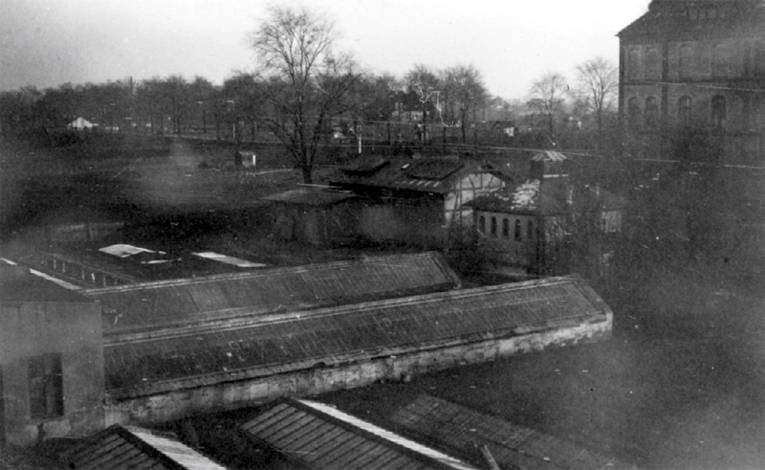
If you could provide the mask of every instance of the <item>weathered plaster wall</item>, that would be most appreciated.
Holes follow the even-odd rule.
[[[2,373],[6,441],[11,444],[27,445],[36,441],[40,428],[46,437],[78,436],[88,434],[103,427],[104,371],[100,307],[95,302],[5,302],[0,305],[0,369]],[[62,417],[34,420],[30,418],[29,383],[29,357],[59,352],[61,356],[63,399],[64,412]]]

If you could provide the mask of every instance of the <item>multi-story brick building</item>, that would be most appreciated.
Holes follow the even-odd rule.
[[[652,0],[648,12],[620,32],[620,83],[619,106],[628,152],[646,157],[703,158],[723,159],[727,163],[762,163],[765,159],[765,0]]]

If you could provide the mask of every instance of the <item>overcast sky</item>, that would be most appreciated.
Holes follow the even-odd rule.
[[[572,76],[576,64],[598,55],[617,61],[618,43],[615,34],[647,9],[648,0],[308,0],[277,2],[319,9],[334,21],[341,38],[340,47],[353,53],[359,62],[372,71],[402,75],[417,62],[438,68],[459,64],[473,64],[481,71],[490,92],[508,98],[523,98],[534,78],[553,70]],[[0,0],[0,91],[27,85],[46,87],[68,82],[80,83],[122,79],[132,75],[136,80],[179,73],[189,79],[198,74],[218,84],[235,70],[254,71],[253,57],[246,38],[264,16],[268,1],[250,0]]]

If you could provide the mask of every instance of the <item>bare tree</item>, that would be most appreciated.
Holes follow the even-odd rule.
[[[272,7],[268,17],[252,35],[252,46],[268,79],[268,99],[272,108],[267,124],[290,153],[296,165],[302,172],[304,181],[309,184],[312,180],[312,171],[321,137],[332,117],[343,112],[349,104],[344,100],[356,79],[351,58],[346,55],[336,55],[333,50],[335,35],[332,23],[315,13],[304,9],[296,10],[286,8]]]
[[[604,114],[613,108],[618,89],[618,69],[614,63],[602,57],[596,57],[577,66],[577,83],[575,92],[577,96],[585,105],[588,111],[595,115],[597,130],[597,144],[599,151],[602,143],[603,122]]]
[[[478,108],[485,104],[489,96],[480,73],[473,65],[459,65],[448,69],[444,73],[445,102],[449,108],[454,109],[461,128],[462,142],[466,143],[466,129],[468,121],[475,120],[475,114]]]
[[[556,138],[555,123],[555,118],[562,110],[569,87],[566,80],[561,74],[552,72],[546,74],[532,84],[530,91],[530,98],[527,104],[531,109],[545,116],[550,137],[554,142]]]
[[[404,80],[409,91],[415,93],[420,103],[423,116],[421,117],[424,125],[427,119],[428,104],[434,108],[436,107],[434,103],[437,99],[437,94],[440,93],[441,83],[436,73],[426,66],[422,64],[418,64],[404,76]]]

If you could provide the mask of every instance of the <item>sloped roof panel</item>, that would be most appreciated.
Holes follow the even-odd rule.
[[[313,469],[335,468],[350,469],[450,469],[469,470],[475,468],[452,457],[321,403],[305,400],[290,400],[281,402],[243,425],[242,429],[257,442],[264,444],[292,460]]]
[[[128,331],[155,328],[159,326],[186,325],[213,319],[229,318],[242,315],[256,315],[336,305],[450,289],[458,285],[460,281],[437,252],[418,253],[365,258],[358,260],[290,267],[268,268],[262,270],[169,281],[163,281],[83,291],[86,296],[101,301],[104,311],[104,326],[107,331]]]
[[[173,438],[157,435],[148,430],[132,426],[126,427],[114,425],[92,436],[81,444],[67,452],[63,457],[69,468],[81,470],[93,470],[126,468],[142,470],[225,470],[225,468]]]
[[[182,332],[176,335],[146,340],[108,343],[105,348],[107,385],[113,396],[132,396],[268,375],[276,371],[296,370],[321,363],[328,365],[431,348],[554,329],[578,324],[610,321],[610,310],[581,278],[563,277],[542,280],[445,292],[277,315],[238,324],[229,328]]]
[[[632,467],[609,457],[603,456],[549,435],[524,427],[516,425],[496,417],[482,414],[465,407],[428,395],[422,395],[392,416],[392,421],[415,435],[426,437],[440,448],[453,449],[458,452],[470,447],[471,444],[487,446],[501,468],[516,468],[550,470],[565,468],[588,469],[615,469]]]

